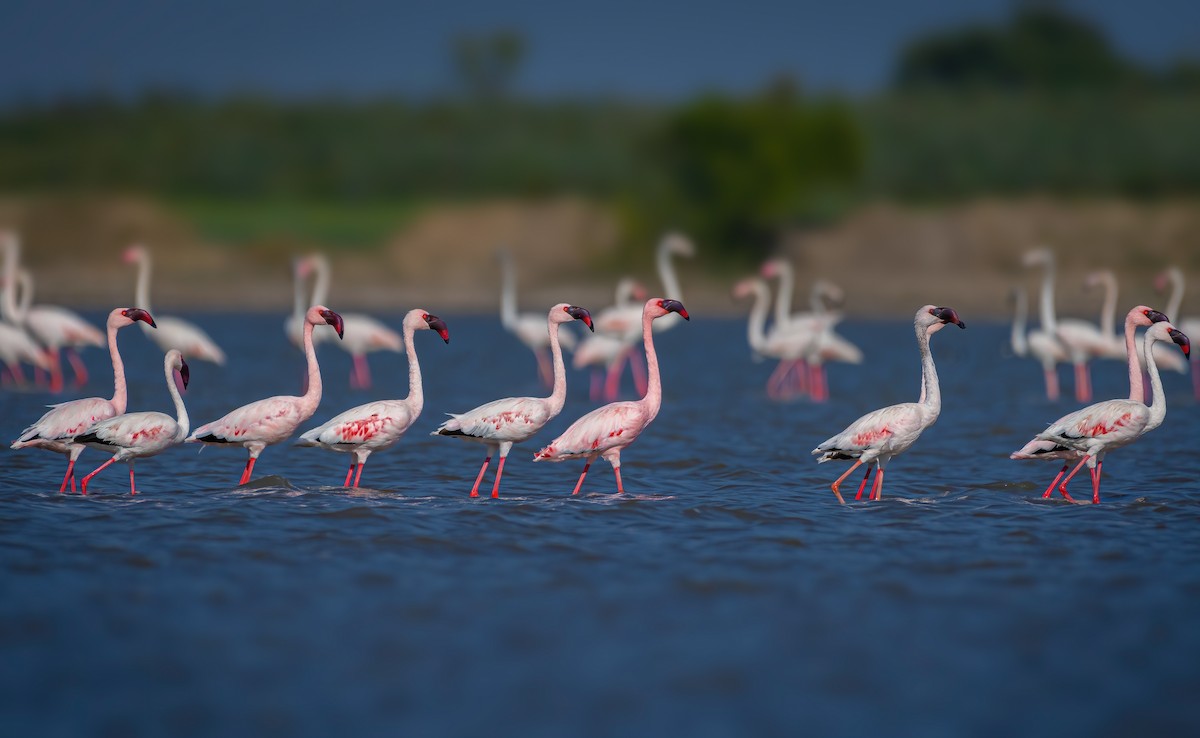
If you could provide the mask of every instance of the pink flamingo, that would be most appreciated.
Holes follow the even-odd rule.
[[[148,330],[143,331],[163,352],[176,349],[191,359],[214,363],[219,366],[224,365],[226,358],[224,352],[204,330],[189,321],[179,318],[160,314],[157,319],[158,329],[152,333]],[[150,309],[150,283],[152,263],[149,251],[141,245],[135,245],[127,248],[123,255],[124,263],[137,265],[136,296],[136,303]]]
[[[640,400],[610,403],[594,410],[578,419],[563,433],[534,456],[534,461],[563,461],[569,459],[586,458],[585,465],[572,494],[578,495],[590,466],[596,458],[601,457],[610,462],[614,471],[618,494],[624,492],[620,472],[620,455],[622,450],[633,442],[655,418],[661,406],[662,393],[658,362],[653,342],[652,321],[674,313],[686,320],[690,319],[685,307],[677,300],[662,298],[652,298],[643,306],[642,331],[648,371],[648,384],[646,393]]]
[[[68,456],[69,463],[59,490],[62,494],[69,480],[74,492],[75,484],[73,470],[76,460],[85,447],[74,441],[74,437],[95,423],[125,412],[127,404],[127,392],[123,361],[119,355],[116,331],[139,321],[154,325],[153,319],[148,312],[139,308],[118,308],[110,312],[107,322],[107,339],[114,376],[114,393],[111,399],[95,397],[78,399],[55,405],[37,421],[24,430],[11,447],[15,449],[27,447],[41,448]]]
[[[1153,353],[1153,344],[1170,341],[1180,346],[1186,356],[1190,357],[1190,340],[1165,320],[1156,322],[1146,331],[1144,343],[1144,361],[1150,376],[1152,402],[1148,408],[1139,398],[1133,399],[1116,399],[1097,403],[1060,418],[1014,454],[1012,458],[1027,458],[1036,454],[1062,454],[1051,458],[1069,458],[1069,454],[1076,454],[1082,458],[1058,486],[1059,492],[1069,500],[1067,485],[1083,465],[1088,465],[1093,489],[1093,505],[1100,502],[1099,490],[1104,456],[1110,451],[1129,444],[1160,425],[1165,418],[1166,408],[1165,398]],[[1131,365],[1131,396],[1133,392],[1135,366]],[[1045,496],[1054,488],[1053,482]],[[1063,476],[1061,470],[1055,482]]]
[[[1141,402],[1144,398],[1142,371],[1138,357],[1139,352],[1135,334],[1139,327],[1148,327],[1157,322],[1163,322],[1168,320],[1166,315],[1142,304],[1131,309],[1126,317],[1124,327],[1124,349],[1129,370],[1130,400]],[[1082,454],[1070,449],[1063,448],[1053,441],[1034,439],[1019,450],[1011,454],[1010,458],[1020,460],[1029,459],[1052,460],[1062,460],[1064,464],[1058,474],[1043,495],[1043,499],[1050,497],[1056,486],[1067,471],[1071,462],[1081,458]],[[1064,497],[1071,499],[1064,491]]]
[[[249,457],[241,477],[239,485],[248,482],[257,458],[266,447],[287,439],[300,424],[312,416],[320,402],[322,391],[320,371],[313,342],[313,327],[320,325],[331,325],[340,339],[344,330],[342,316],[322,305],[315,305],[306,312],[303,339],[308,371],[306,392],[301,396],[276,396],[256,401],[233,410],[221,418],[197,428],[184,441],[218,445],[241,445],[249,451]]]
[[[494,454],[499,453],[498,467],[491,496],[497,498],[505,460],[513,445],[531,437],[562,411],[566,395],[566,377],[559,337],[559,326],[574,320],[581,320],[590,330],[594,330],[590,314],[586,309],[561,302],[551,308],[546,320],[553,365],[553,388],[549,398],[515,397],[492,401],[461,414],[454,414],[431,434],[449,436],[486,444],[488,451],[470,493],[470,497],[477,497],[479,486]]]
[[[1183,273],[1179,268],[1171,266],[1156,278],[1155,287],[1160,293],[1170,284],[1171,290],[1166,311],[1167,315],[1174,315],[1177,323],[1184,333],[1190,335],[1200,335],[1200,318],[1184,318],[1179,315],[1185,288],[1185,282]],[[1195,398],[1200,399],[1200,364],[1191,363],[1191,373]],[[1162,366],[1164,357],[1160,354],[1156,354],[1156,359]]]
[[[447,344],[450,335],[446,324],[439,318],[421,309],[412,309],[406,315],[402,326],[409,367],[409,393],[403,400],[381,400],[360,405],[339,414],[324,424],[303,433],[298,445],[324,448],[331,451],[352,453],[352,457],[343,487],[350,487],[353,474],[353,487],[358,487],[365,462],[372,452],[388,448],[396,443],[420,416],[424,403],[421,372],[413,339],[416,330],[435,330]]]
[[[544,386],[553,387],[553,373],[552,358],[549,352],[550,346],[544,318],[540,313],[528,312],[518,312],[516,268],[512,255],[507,249],[500,249],[497,255],[501,263],[502,277],[500,316],[502,326],[516,337],[533,352],[538,366],[539,377]],[[571,331],[563,331],[559,337],[562,347],[569,351],[576,347],[576,337]]]
[[[577,346],[572,359],[572,366],[577,369],[593,367],[590,396],[595,401],[610,390],[615,398],[624,360],[627,356],[630,321],[640,321],[641,304],[646,298],[645,290],[640,283],[628,276],[618,280],[615,295],[615,304],[601,311],[593,320],[598,332],[588,337]],[[632,362],[635,385],[642,386],[645,380],[640,363]],[[608,378],[607,384],[602,380],[605,371]]]
[[[881,500],[884,469],[891,458],[908,449],[924,431],[937,420],[941,409],[940,385],[930,347],[930,337],[949,323],[966,328],[952,308],[925,305],[917,311],[914,323],[922,364],[922,392],[919,402],[898,404],[876,410],[861,417],[840,433],[826,440],[812,451],[819,463],[834,460],[857,459],[855,463],[830,486],[840,502],[845,504],[838,487],[859,465],[868,465],[855,499],[860,499],[870,474],[870,464],[875,463],[876,473],[868,499]]]
[[[1109,351],[1110,341],[1101,331],[1098,326],[1082,320],[1072,319],[1056,320],[1054,308],[1055,255],[1051,250],[1043,248],[1025,253],[1024,264],[1028,267],[1044,267],[1041,297],[1042,330],[1053,335],[1075,368],[1075,397],[1078,402],[1089,402],[1092,397],[1089,362],[1091,358],[1102,357]],[[1036,354],[1050,349],[1039,344],[1045,339],[1038,335],[1039,346],[1034,346],[1035,337],[1031,334],[1030,343]],[[1051,376],[1048,369],[1047,378],[1047,390],[1050,395]],[[1052,381],[1057,385],[1057,377]],[[1057,386],[1053,390],[1057,396]]]
[[[159,412],[142,412],[121,414],[98,422],[73,439],[76,444],[85,444],[115,455],[81,480],[81,492],[86,495],[89,481],[107,467],[116,462],[125,462],[129,464],[130,492],[135,495],[134,459],[155,455],[182,442],[188,431],[189,419],[178,386],[186,388],[189,378],[189,368],[178,350],[169,349],[164,358],[164,370],[168,390],[174,402],[177,419]]]
[[[4,365],[6,372],[3,376],[3,381],[6,385],[10,379],[18,385],[25,385],[25,377],[21,367],[22,362],[30,363],[38,370],[49,373],[52,369],[51,363],[45,352],[21,325],[24,323],[23,317],[30,304],[31,296],[27,291],[21,294],[20,304],[18,308],[15,298],[16,285],[6,273],[0,286],[2,293],[0,297],[0,312],[13,318],[12,322],[0,322],[0,360]]]

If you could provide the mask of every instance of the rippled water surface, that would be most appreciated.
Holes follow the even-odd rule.
[[[865,349],[869,363],[831,372],[832,402],[771,404],[761,389],[771,366],[749,360],[741,321],[694,318],[659,338],[666,398],[656,423],[624,455],[625,496],[617,497],[608,465],[594,464],[583,496],[569,497],[581,463],[531,464],[531,453],[589,408],[586,376],[571,372],[567,408],[542,435],[509,457],[503,500],[467,498],[483,448],[429,435],[442,414],[497,397],[538,392],[532,357],[489,317],[447,316],[453,343],[417,335],[426,381],[426,413],[400,445],[369,460],[360,492],[341,489],[346,456],[282,445],[264,452],[251,485],[236,489],[244,451],[186,446],[138,463],[139,496],[129,496],[125,468],[116,464],[95,480],[89,497],[56,494],[64,458],[36,450],[6,451],[0,507],[2,710],[8,735],[560,735],[1182,735],[1200,728],[1193,698],[1200,683],[1200,497],[1199,419],[1186,377],[1169,375],[1167,422],[1139,444],[1113,453],[1105,464],[1104,503],[1097,507],[1039,499],[1057,466],[1007,460],[1007,454],[1075,404],[1046,402],[1034,364],[1004,356],[1004,327],[971,321],[969,331],[943,330],[933,341],[945,397],[942,419],[890,466],[882,502],[838,505],[827,486],[847,465],[814,463],[808,451],[868,409],[917,397],[919,362],[910,324],[848,322],[841,331]],[[224,370],[194,362],[187,401],[195,421],[205,422],[246,401],[298,390],[303,360],[284,340],[280,318],[199,316],[233,357]],[[403,357],[374,357],[375,391],[349,391],[347,356],[323,346],[327,393],[310,426],[358,402],[407,392]],[[169,409],[158,353],[134,329],[121,335],[132,385],[130,409]],[[54,398],[38,392],[2,394],[4,438],[10,440]],[[1097,397],[1124,396],[1124,371],[1112,362],[1096,367]],[[94,350],[86,358],[97,374],[85,394],[108,394],[107,357]],[[91,449],[80,460],[85,472],[107,458]],[[1086,498],[1084,476],[1072,488]]]

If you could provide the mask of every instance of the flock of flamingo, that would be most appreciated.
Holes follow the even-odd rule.
[[[246,448],[248,455],[239,484],[249,483],[257,459],[266,447],[285,441],[316,413],[323,393],[315,343],[332,340],[352,356],[351,387],[371,387],[367,353],[382,350],[405,352],[410,384],[405,399],[372,401],[347,410],[301,434],[298,444],[350,454],[344,487],[358,487],[368,456],[395,444],[421,415],[424,403],[421,372],[414,340],[417,331],[431,330],[449,343],[449,330],[444,320],[419,308],[406,313],[399,334],[369,315],[336,312],[324,306],[330,282],[330,262],[318,253],[293,260],[294,304],[283,330],[304,353],[308,370],[303,394],[259,399],[192,430],[182,395],[190,378],[186,358],[224,364],[226,355],[202,329],[182,319],[150,314],[150,252],[137,245],[125,251],[124,261],[137,266],[136,306],[111,310],[104,335],[65,308],[32,305],[32,278],[19,264],[19,241],[14,233],[0,233],[4,269],[0,284],[0,356],[6,381],[24,383],[21,363],[29,363],[54,392],[64,387],[62,356],[71,364],[78,386],[86,382],[86,371],[76,352],[83,347],[107,343],[114,373],[113,398],[89,397],[57,404],[21,433],[11,448],[41,448],[66,455],[69,462],[58,491],[76,490],[75,463],[89,445],[113,456],[81,479],[78,490],[85,495],[90,480],[114,462],[128,463],[131,493],[137,494],[133,462],[185,442]],[[601,457],[612,465],[618,493],[622,493],[621,453],[651,424],[662,406],[662,387],[653,335],[689,319],[672,259],[695,254],[691,242],[679,234],[667,234],[657,246],[657,268],[667,297],[646,298],[643,286],[628,278],[618,282],[615,305],[596,314],[573,304],[557,303],[544,315],[517,311],[515,266],[508,253],[502,253],[501,323],[536,354],[539,376],[552,389],[547,397],[507,397],[450,416],[432,434],[482,443],[488,450],[469,494],[475,498],[494,456],[498,459],[491,495],[498,498],[504,466],[513,445],[530,439],[562,411],[567,394],[563,349],[573,350],[575,368],[593,368],[591,395],[609,402],[582,416],[534,455],[533,461],[585,460],[572,494],[579,495],[592,462]],[[1129,368],[1130,397],[1091,404],[1050,424],[1010,458],[1063,461],[1062,467],[1042,497],[1051,497],[1055,490],[1072,502],[1066,486],[1085,465],[1090,471],[1093,504],[1098,502],[1103,461],[1108,452],[1131,443],[1163,423],[1166,407],[1159,368],[1187,371],[1190,341],[1163,313],[1141,304],[1127,312],[1122,335],[1115,332],[1116,280],[1110,271],[1089,275],[1087,285],[1106,288],[1100,324],[1056,319],[1054,307],[1054,254],[1044,248],[1026,253],[1025,266],[1043,270],[1039,330],[1028,332],[1024,291],[1017,290],[1011,349],[1019,356],[1034,355],[1045,369],[1047,397],[1058,399],[1057,363],[1074,364],[1076,400],[1091,402],[1090,359],[1122,358]],[[843,294],[835,284],[815,282],[809,312],[791,313],[794,276],[789,262],[776,258],[763,265],[760,275],[742,280],[733,289],[734,298],[752,298],[747,336],[754,354],[779,361],[766,386],[773,400],[805,395],[818,402],[829,399],[825,362],[861,363],[863,352],[836,332]],[[818,463],[835,460],[855,461],[830,487],[843,504],[840,486],[859,466],[866,466],[855,499],[880,500],[888,461],[908,449],[941,413],[941,393],[930,341],[945,326],[967,327],[954,309],[930,304],[917,309],[913,323],[922,366],[919,401],[888,406],[864,415],[813,449]],[[177,414],[127,411],[127,390],[117,331],[136,322],[164,352],[164,377]],[[1161,276],[1158,288],[1173,287],[1168,313],[1177,313],[1183,290],[1182,273],[1172,268]],[[616,401],[624,366],[630,366],[640,400]],[[578,320],[591,332],[581,341],[560,327]],[[773,323],[767,328],[771,279],[778,280]],[[1181,324],[1188,331],[1200,330],[1192,320]],[[1192,373],[1200,398],[1200,374]],[[1166,349],[1177,344],[1184,358]]]

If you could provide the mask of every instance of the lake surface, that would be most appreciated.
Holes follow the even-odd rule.
[[[282,444],[263,452],[252,485],[236,489],[245,451],[184,446],[138,463],[139,496],[129,496],[126,467],[115,464],[94,480],[89,497],[56,494],[64,457],[35,450],[6,451],[0,500],[0,713],[9,736],[341,735],[435,736],[747,735],[1095,736],[1196,734],[1200,680],[1200,420],[1187,376],[1167,375],[1168,419],[1153,435],[1108,457],[1100,507],[1039,499],[1058,465],[1008,460],[1007,454],[1076,404],[1045,401],[1037,365],[1005,355],[1006,328],[963,317],[969,330],[944,330],[932,340],[945,394],[941,420],[888,468],[882,502],[838,505],[828,486],[847,464],[815,464],[809,450],[869,409],[917,398],[920,370],[910,322],[847,322],[839,330],[866,350],[867,364],[831,371],[832,402],[770,403],[762,389],[771,366],[750,360],[741,320],[694,318],[659,337],[666,400],[655,424],[623,454],[626,496],[615,496],[611,468],[598,461],[579,499],[569,495],[582,463],[532,464],[531,454],[591,407],[585,374],[569,372],[569,399],[562,416],[508,459],[502,500],[467,498],[483,447],[428,435],[442,416],[502,396],[539,393],[532,357],[489,316],[446,316],[453,339],[447,347],[430,332],[416,336],[426,379],[426,412],[399,446],[370,458],[359,492],[341,489],[347,456]],[[298,391],[303,359],[284,341],[281,316],[198,316],[232,357],[223,370],[195,361],[187,401],[196,425],[256,398]],[[351,391],[345,354],[322,346],[326,396],[308,428],[363,400],[406,394],[405,360],[393,354],[372,357],[375,391]],[[132,384],[130,408],[170,411],[158,352],[135,328],[120,336]],[[112,392],[104,353],[85,355],[96,376],[83,393],[0,393],[6,444],[54,400]],[[1113,361],[1095,366],[1097,398],[1126,396],[1124,369]],[[79,463],[84,474],[108,457],[89,449]],[[1089,481],[1081,474],[1071,490],[1086,499]]]

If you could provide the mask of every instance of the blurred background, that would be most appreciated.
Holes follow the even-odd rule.
[[[317,247],[332,254],[338,274],[331,305],[400,310],[417,303],[439,310],[493,310],[499,293],[494,250],[507,246],[520,263],[524,299],[608,303],[613,274],[652,271],[653,245],[664,229],[679,228],[693,237],[701,257],[686,263],[688,302],[733,312],[728,283],[774,252],[792,257],[802,278],[830,276],[845,285],[851,314],[907,317],[915,302],[947,302],[970,314],[1002,315],[1006,289],[1020,274],[1019,253],[1046,244],[1060,253],[1066,309],[1095,302],[1078,287],[1086,270],[1110,266],[1148,293],[1152,275],[1169,263],[1200,271],[1200,4],[1186,0],[1154,2],[873,1],[709,4],[686,9],[620,0],[578,8],[547,2],[349,3],[237,2],[178,3],[57,1],[0,5],[0,67],[0,224],[22,234],[26,260],[39,275],[38,298],[101,308],[132,294],[132,275],[119,256],[131,241],[146,242],[159,257],[158,304],[205,308],[288,309],[288,256]]]

